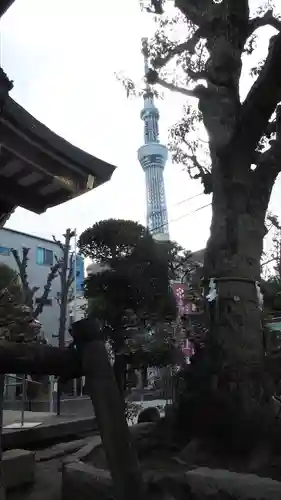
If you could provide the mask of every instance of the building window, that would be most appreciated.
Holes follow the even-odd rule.
[[[48,298],[44,301],[44,306],[51,306],[52,304],[52,299]],[[40,298],[36,298],[35,301],[36,304],[42,303],[41,302]]]
[[[46,249],[42,247],[37,247],[36,252],[36,263],[40,265],[48,265],[52,266],[53,264],[53,251]]]
[[[10,248],[2,246],[0,246],[0,255],[7,256],[11,255],[10,254]]]

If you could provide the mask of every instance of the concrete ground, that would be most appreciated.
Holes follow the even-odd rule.
[[[83,435],[87,435],[98,428],[93,411],[91,412],[91,416],[82,416],[75,414],[62,415],[58,416],[39,412],[25,412],[25,424],[24,428],[19,425],[13,428],[14,423],[20,424],[20,412],[15,411],[5,410],[4,415],[4,423],[2,437],[2,446],[3,450],[12,449],[30,449],[39,448],[45,446],[50,442],[66,441],[72,439],[76,436]]]
[[[94,416],[92,405],[79,411],[65,413],[64,411],[59,417],[55,413],[45,412],[24,411],[24,428],[28,426],[29,423],[31,428],[33,423],[41,427],[46,426],[53,426],[60,423],[81,418],[91,417]],[[12,424],[20,424],[22,416],[21,411],[17,410],[3,410],[3,432],[5,433],[12,429]],[[165,399],[160,400],[142,401],[136,401],[133,403],[141,405],[143,409],[153,406],[156,406],[164,408],[167,402]]]
[[[23,423],[37,423],[42,424],[46,423],[52,419],[55,415],[54,413],[44,412],[34,412],[24,411],[24,418]],[[3,410],[3,427],[4,429],[11,425],[17,423],[21,423],[21,411],[15,410]]]
[[[64,396],[61,400],[61,415],[68,414],[76,414],[86,416],[91,415],[93,410],[91,401],[89,397],[84,395],[85,396],[69,397]],[[35,412],[40,412],[48,413],[50,410],[50,402],[47,400],[34,400],[30,401],[26,401],[25,406],[25,410]],[[4,410],[14,410],[21,411],[23,404],[21,400],[4,400]],[[56,413],[56,398],[54,398],[53,405],[53,412]]]

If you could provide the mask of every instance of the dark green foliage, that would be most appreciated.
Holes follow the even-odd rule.
[[[272,314],[280,312],[281,316],[281,282],[279,278],[275,276],[266,281],[263,281],[262,286],[264,302],[264,306],[268,314]]]
[[[94,261],[101,264],[109,264],[113,268],[119,260],[129,256],[136,247],[144,238],[146,245],[151,244],[152,239],[146,228],[139,224],[131,220],[109,219],[98,222],[83,232],[80,237],[78,244],[80,251],[85,257],[89,257]]]
[[[29,308],[22,304],[22,292],[18,275],[14,270],[1,263],[0,268],[0,337],[2,340],[6,340],[18,342],[27,341],[33,341],[36,337],[36,333],[31,326],[32,313]]]
[[[132,367],[137,369],[143,367],[151,366],[164,367],[170,365],[179,365],[183,363],[183,355],[179,348],[175,344],[175,340],[173,337],[173,328],[169,323],[161,324],[158,323],[154,326],[153,331],[136,332],[127,340],[127,344],[129,355],[129,362]]]
[[[102,320],[109,330],[109,337],[118,343],[123,341],[124,330],[131,326],[143,326],[162,320],[171,320],[175,317],[176,311],[173,295],[169,285],[169,278],[167,262],[158,255],[157,245],[147,230],[142,226],[132,221],[110,219],[106,221],[101,221],[85,231],[80,237],[78,245],[82,254],[87,257],[91,257],[99,265],[109,266],[103,271],[86,279],[86,296],[91,298],[91,306],[96,317]]]
[[[126,318],[126,311],[130,311],[129,316],[135,315],[145,323],[151,321],[156,321],[164,318],[169,319],[173,319],[175,311],[173,297],[172,293],[169,287],[165,265],[150,252],[138,252],[137,248],[131,255],[115,262],[115,266],[111,269],[90,277],[86,281],[86,297],[93,297],[92,304],[95,315],[101,319],[106,319],[106,322],[111,325],[119,324],[122,319],[127,323]]]
[[[20,294],[21,290],[18,273],[8,266],[4,264],[0,263],[0,289],[5,289],[3,288],[9,287],[11,291],[11,286],[13,289],[14,293]]]
[[[157,245],[157,250],[161,259],[166,260],[168,268],[169,276],[170,281],[179,281],[183,283],[190,281],[191,277],[194,273],[196,269],[196,265],[192,257],[192,252],[185,249],[180,245],[178,243],[169,241],[170,242],[162,242]]]

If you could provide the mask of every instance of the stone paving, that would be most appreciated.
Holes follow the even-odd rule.
[[[70,454],[74,451],[70,449],[75,447],[78,442],[80,447],[90,438],[86,438],[80,441],[58,444],[46,449],[36,452],[36,461],[35,484],[31,487],[19,490],[11,491],[7,493],[7,500],[61,500],[61,464],[66,455]],[[58,417],[49,413],[43,413],[25,412],[26,416],[26,420],[38,422],[44,421],[43,425],[52,425],[52,423],[69,419],[69,416],[62,416]],[[15,421],[20,421],[20,412],[8,410],[4,410],[4,426]],[[164,406],[167,402],[163,400],[139,402],[145,408],[149,406]],[[73,420],[78,418],[78,415],[72,415]],[[62,452],[65,448],[65,453]]]
[[[60,469],[61,465],[61,459],[57,458],[46,462],[36,463],[35,484],[31,487],[19,490],[11,491],[7,493],[7,500],[61,500],[61,473]]]
[[[24,411],[24,423],[32,423],[45,424],[49,422],[55,415],[54,413],[44,412],[36,412]],[[21,422],[21,411],[15,410],[3,410],[3,426],[4,430],[12,424],[19,423]]]

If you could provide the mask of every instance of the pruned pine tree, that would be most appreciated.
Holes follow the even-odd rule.
[[[125,354],[127,350],[126,340],[132,332],[136,332],[160,321],[172,321],[176,314],[175,302],[169,286],[169,274],[167,262],[159,251],[159,248],[146,228],[136,222],[128,220],[110,219],[96,223],[81,234],[78,244],[81,253],[99,265],[99,272],[88,277],[86,281],[86,295],[90,300],[91,311],[104,325],[104,330],[111,342],[115,356],[114,371],[120,389],[123,390],[126,364]]]

